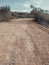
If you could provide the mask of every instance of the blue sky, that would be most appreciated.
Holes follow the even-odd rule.
[[[10,6],[12,11],[16,11],[25,12],[30,12],[31,8],[30,10],[30,4],[34,5],[35,7],[39,7],[46,10],[49,10],[49,0],[0,0],[0,7],[4,5],[5,7],[5,5],[9,5]]]

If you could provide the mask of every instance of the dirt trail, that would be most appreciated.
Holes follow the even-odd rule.
[[[34,23],[33,21],[32,23],[32,19],[26,18],[24,19],[15,19],[10,21],[12,22],[0,22],[0,65],[49,65],[49,30],[44,31],[46,30],[43,28],[40,27],[42,26],[38,26],[40,25]]]

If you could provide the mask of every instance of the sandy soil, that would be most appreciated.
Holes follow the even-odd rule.
[[[41,26],[39,26],[39,25],[34,23],[32,20],[33,19],[26,18],[28,19],[15,19],[10,21],[12,22],[0,22],[0,65],[49,65],[49,30],[46,29]]]

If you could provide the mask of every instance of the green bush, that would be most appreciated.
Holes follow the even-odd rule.
[[[0,8],[0,13],[5,13],[9,11],[10,11],[10,6],[3,6],[1,7]]]
[[[49,23],[49,14],[48,13],[44,13],[44,11],[42,9],[34,8],[31,12],[34,16],[35,21],[40,24],[44,23],[47,24]]]
[[[4,6],[0,7],[0,21],[8,21],[9,20],[11,16],[10,11],[10,6]]]

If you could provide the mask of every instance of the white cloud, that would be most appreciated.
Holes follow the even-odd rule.
[[[29,8],[30,7],[30,3],[25,3],[22,5],[26,8]]]
[[[23,10],[12,10],[10,11],[17,12],[28,12],[29,14],[30,10],[25,9]]]
[[[28,2],[20,3],[22,2],[16,2],[14,3],[17,8],[16,12],[17,11],[22,12],[30,12],[31,9],[30,8],[31,3],[32,5],[38,8],[43,8],[41,9],[49,10],[49,0],[29,0],[31,1],[28,0]],[[24,0],[24,1],[25,1],[26,0]],[[19,9],[19,10],[18,11],[18,9]]]
[[[22,10],[22,12],[30,12],[30,10],[24,9],[26,10]]]
[[[30,12],[30,10],[25,9],[23,10],[16,10],[19,12]]]
[[[10,11],[16,12],[16,10],[12,10]]]

